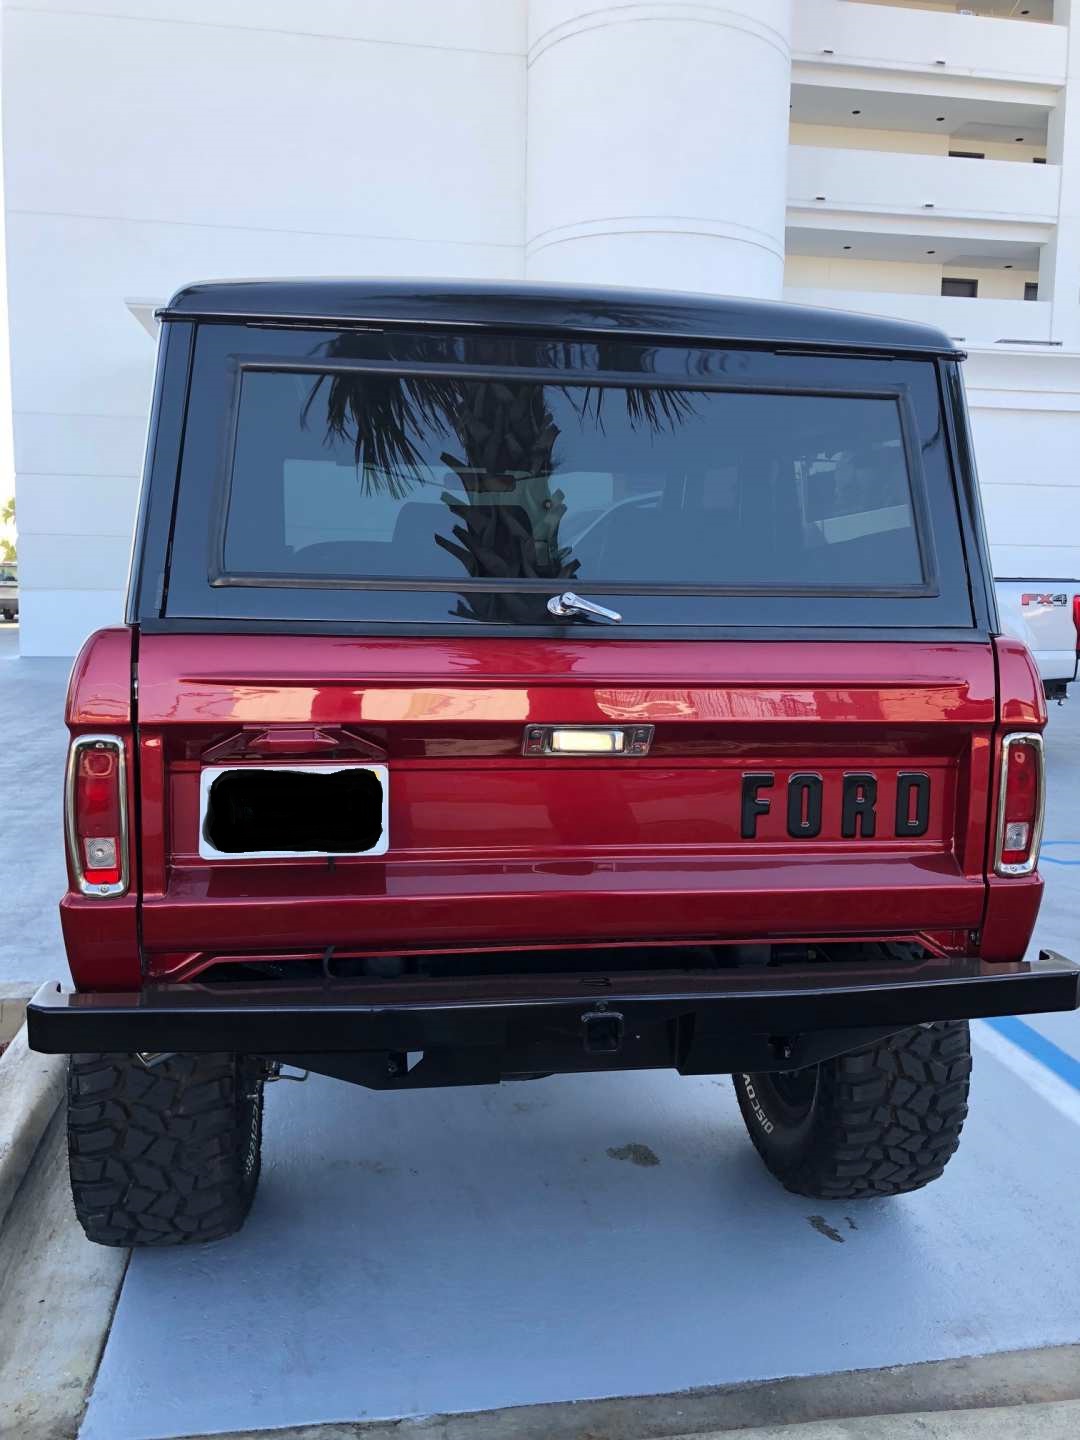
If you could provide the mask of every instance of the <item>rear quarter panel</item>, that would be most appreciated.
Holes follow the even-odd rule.
[[[986,913],[981,936],[980,954],[987,960],[1011,961],[1022,958],[1030,941],[1042,898],[1043,881],[1037,870],[1029,876],[997,876],[993,870],[993,845],[997,830],[999,797],[997,778],[1000,774],[1002,733],[1024,731],[1043,732],[1047,721],[1047,710],[1040,675],[1033,656],[1022,642],[1010,636],[1000,636],[995,641],[999,689],[999,727],[995,741],[994,780],[989,799],[989,820],[986,837],[988,882]]]
[[[132,887],[126,895],[102,900],[82,895],[75,889],[69,863],[69,890],[60,903],[60,917],[72,977],[79,990],[132,990],[141,986],[141,972],[137,918],[138,901],[136,857],[131,856]],[[132,692],[133,632],[125,626],[98,631],[87,639],[74,664],[67,693],[65,720],[72,737],[93,732],[115,734],[124,741],[126,760],[128,817],[137,817],[137,772],[134,763]],[[137,845],[137,824],[131,824],[132,845]]]

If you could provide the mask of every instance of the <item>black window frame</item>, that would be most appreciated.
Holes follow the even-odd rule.
[[[402,640],[421,637],[614,643],[650,640],[794,642],[875,640],[888,643],[979,644],[1000,631],[963,392],[962,353],[883,338],[879,345],[787,339],[739,333],[738,338],[637,329],[622,335],[574,332],[559,315],[533,327],[499,321],[499,310],[477,322],[428,322],[422,317],[373,322],[294,316],[168,315],[163,320],[125,611],[126,622],[145,634],[283,634]],[[213,597],[269,595],[273,592],[216,590],[208,584],[205,517],[200,581],[190,524],[184,525],[181,479],[189,450],[197,457],[195,491],[225,457],[209,448],[224,408],[221,363],[226,352],[247,355],[274,345],[282,368],[289,369],[320,340],[350,335],[378,347],[443,337],[578,352],[599,343],[652,353],[675,349],[680,379],[691,367],[747,370],[761,362],[771,375],[790,376],[876,375],[907,380],[917,415],[920,452],[926,457],[934,542],[948,578],[940,600],[876,600],[859,607],[848,599],[791,610],[786,614],[746,609],[755,602],[729,602],[723,611],[672,608],[642,619],[628,614],[621,625],[464,623],[444,611],[402,614],[375,607],[358,613],[351,592],[341,592],[337,606],[289,601],[284,590],[270,604],[226,607]],[[216,375],[196,355],[212,336]],[[652,383],[671,363],[657,358],[648,376]],[[599,372],[591,363],[575,374],[591,382]],[[642,355],[631,357],[637,379],[647,370]],[[196,493],[196,513],[206,509]]]
[[[644,383],[640,373],[607,370],[579,377],[555,369],[473,366],[466,364],[429,365],[371,361],[287,363],[276,360],[245,359],[236,364],[227,422],[228,446],[224,464],[216,480],[211,516],[212,533],[208,579],[212,588],[241,588],[374,591],[431,591],[450,594],[551,594],[554,582],[547,579],[441,579],[410,576],[365,578],[348,575],[230,571],[225,565],[225,547],[239,427],[241,394],[244,376],[249,372],[326,375],[363,374],[511,381],[574,387],[619,388]],[[574,592],[584,595],[684,595],[725,597],[830,598],[935,598],[941,594],[936,552],[913,411],[908,386],[831,386],[729,381],[651,380],[649,388],[725,393],[767,394],[846,399],[891,400],[896,406],[908,480],[914,534],[922,573],[922,583],[900,586],[748,584],[604,581],[574,580]]]

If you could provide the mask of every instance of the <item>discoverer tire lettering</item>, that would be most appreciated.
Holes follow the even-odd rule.
[[[749,1135],[767,1167],[790,1191],[822,1199],[846,1199],[890,1196],[917,1190],[940,1176],[958,1145],[967,1110],[971,1064],[968,1022],[951,1021],[918,1027],[817,1065],[811,1097],[802,1111],[785,1104],[783,1085],[769,1073],[733,1075],[736,1095]]]
[[[747,1102],[754,1116],[767,1135],[774,1129],[774,1124],[768,1117],[758,1098],[753,1084],[751,1075],[744,1073],[739,1076]]]

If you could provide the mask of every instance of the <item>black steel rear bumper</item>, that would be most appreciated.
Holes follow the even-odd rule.
[[[493,1081],[514,1075],[591,1070],[673,1067],[686,1074],[798,1068],[917,1023],[1071,1009],[1080,1007],[1080,967],[1052,951],[1042,951],[1037,961],[995,964],[972,958],[928,959],[905,965],[848,964],[717,971],[703,975],[644,973],[610,979],[598,990],[596,977],[572,975],[492,977],[471,980],[339,981],[276,985],[260,983],[158,985],[133,993],[70,993],[55,984],[42,985],[27,1009],[30,1048],[47,1053],[114,1052],[151,1054],[219,1051],[267,1055],[379,1088]]]

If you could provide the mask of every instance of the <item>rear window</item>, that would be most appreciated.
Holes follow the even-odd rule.
[[[218,579],[378,587],[419,582],[460,591],[472,585],[584,585],[618,590],[702,588],[719,591],[925,593],[934,579],[901,396],[857,395],[542,382],[521,379],[243,368],[219,542]]]
[[[929,357],[803,353],[626,338],[523,335],[481,328],[467,333],[397,329],[168,323],[158,395],[160,410],[137,584],[137,613],[147,621],[333,627],[371,634],[574,632],[607,637],[840,634],[969,629],[975,623],[965,547],[969,512],[959,505],[937,363]],[[622,617],[608,624],[562,619],[558,596],[572,590]]]

